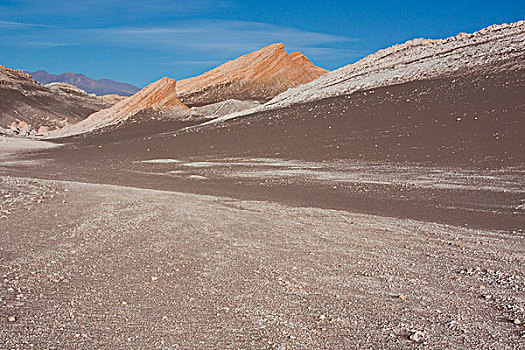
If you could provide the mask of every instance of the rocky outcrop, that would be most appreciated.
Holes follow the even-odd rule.
[[[87,95],[87,92],[73,85],[67,83],[59,82],[55,82],[47,84],[45,86],[56,92],[68,94]]]
[[[14,132],[22,135],[35,134],[42,125],[51,129],[58,128],[66,118],[73,123],[84,119],[94,112],[111,106],[97,97],[88,95],[83,91],[73,86],[61,83],[44,86],[34,81],[29,74],[19,70],[0,66],[0,125],[11,128]]]
[[[307,83],[323,75],[328,71],[312,64],[310,60],[299,52],[288,54],[284,49],[284,45],[280,43],[271,45],[226,63],[214,69],[199,76],[179,81],[177,89],[182,102],[191,106],[202,106],[230,99],[245,100],[267,101],[277,95],[291,88]]]
[[[193,107],[192,110],[208,118],[215,118],[227,115],[234,113],[251,109],[261,106],[260,102],[245,100],[247,101],[229,99],[229,100],[223,101],[208,105],[199,107]]]
[[[100,111],[91,115],[86,119],[78,123],[62,129],[51,132],[46,137],[53,138],[71,136],[92,131],[107,126],[123,122],[142,112],[149,111],[155,111],[164,115],[168,114],[173,117],[187,118],[192,115],[191,110],[180,101],[177,94],[176,85],[176,80],[165,77],[149,85],[131,97],[125,99],[117,103],[111,107]]]
[[[10,73],[13,75],[18,76],[22,78],[28,79],[32,79],[32,78],[31,74],[24,72],[24,71],[11,68],[1,65],[0,66],[0,70],[2,70],[6,73]]]
[[[115,104],[124,100],[129,97],[127,96],[121,96],[117,94],[109,94],[107,95],[99,96],[102,100],[109,104]]]

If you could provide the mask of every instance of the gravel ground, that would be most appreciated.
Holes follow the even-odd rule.
[[[1,217],[0,284],[0,343],[7,349],[116,349],[342,349],[346,348],[519,349],[525,347],[525,247],[523,235],[461,228],[439,224],[315,208],[295,207],[269,202],[235,200],[230,198],[62,181],[35,180],[3,176],[0,183],[2,210],[10,213]]]

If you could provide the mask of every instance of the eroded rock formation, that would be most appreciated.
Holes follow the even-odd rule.
[[[284,49],[284,45],[280,43],[270,45],[262,49],[228,62],[199,76],[179,81],[177,89],[182,102],[191,106],[201,106],[231,99],[244,100],[266,101],[289,89],[309,82],[327,73],[325,69],[315,66],[309,59],[299,52],[288,54]]]
[[[125,99],[117,103],[111,107],[100,111],[91,115],[86,119],[78,123],[54,132],[49,133],[48,137],[52,138],[70,136],[95,130],[96,129],[128,120],[137,114],[144,111],[151,110],[161,112],[173,112],[172,115],[183,119],[192,115],[191,110],[179,100],[176,87],[177,85],[176,80],[165,77],[149,85],[131,97]]]

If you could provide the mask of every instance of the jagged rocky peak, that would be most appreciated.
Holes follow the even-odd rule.
[[[299,52],[288,54],[284,49],[284,44],[276,43],[228,62],[199,76],[179,81],[178,92],[182,102],[192,106],[201,106],[231,99],[266,101],[280,93],[296,86],[307,83],[325,74],[327,70],[316,66],[305,56]]]

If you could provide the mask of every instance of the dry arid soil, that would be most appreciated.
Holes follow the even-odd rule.
[[[2,176],[2,236],[3,246],[1,259],[2,289],[1,301],[2,325],[0,337],[7,348],[113,349],[117,348],[204,349],[230,348],[237,349],[453,348],[519,348],[524,345],[523,312],[524,302],[523,233],[462,228],[441,224],[316,208],[297,207],[268,202],[64,181],[52,181]]]
[[[379,349],[522,349],[525,345],[525,201],[523,141],[523,105],[514,97],[523,91],[522,71],[502,75],[410,83],[200,126],[192,122],[141,119],[91,134],[56,141],[62,145],[5,137],[0,167],[1,225],[0,277],[0,341],[6,349]]]

